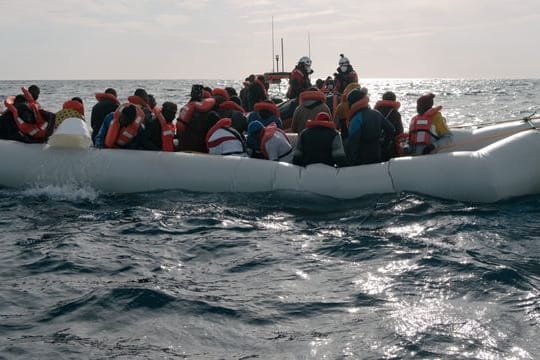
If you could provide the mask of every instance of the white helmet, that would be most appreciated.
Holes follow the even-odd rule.
[[[339,65],[341,66],[345,66],[350,65],[349,59],[348,58],[343,55],[345,54],[340,54]]]
[[[301,64],[305,64],[307,66],[311,66],[312,62],[310,58],[308,56],[304,56],[300,58],[298,63]]]

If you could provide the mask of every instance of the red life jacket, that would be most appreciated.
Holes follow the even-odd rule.
[[[346,123],[347,128],[349,128],[350,122],[356,113],[365,108],[369,105],[369,97],[366,95],[365,97],[359,100],[353,104],[350,108],[347,116]]]
[[[128,97],[128,102],[132,104],[141,106],[141,107],[150,109],[151,110],[149,106],[141,97],[133,95]]]
[[[226,101],[221,104],[220,103],[219,109],[223,111],[224,110],[234,110],[238,111],[242,113],[245,113],[245,109],[234,101],[228,100],[230,101]]]
[[[253,109],[255,112],[259,112],[262,110],[267,110],[271,112],[277,117],[281,116],[278,108],[277,105],[271,102],[267,102],[263,101],[255,104]]]
[[[109,100],[115,102],[118,106],[120,103],[120,101],[114,95],[107,93],[97,93],[96,92],[95,97],[97,101]]]
[[[106,135],[105,142],[105,148],[114,148],[124,146],[130,143],[137,134],[140,126],[144,123],[145,115],[143,111],[139,107],[135,106],[136,110],[136,117],[134,121],[126,127],[121,127],[119,121],[121,112],[125,107],[130,105],[129,103],[121,106],[114,112],[113,120],[112,120]]]
[[[269,159],[268,154],[266,150],[266,143],[269,139],[273,137],[276,132],[278,132],[282,133],[285,138],[290,144],[290,142],[285,132],[277,127],[275,123],[271,123],[271,124],[267,126],[264,130],[261,141],[261,151],[265,158],[265,159]],[[290,151],[285,154],[281,155],[280,158],[284,157],[290,153]]]
[[[169,152],[174,152],[174,147],[175,125],[171,122],[167,122],[162,113],[160,108],[156,106],[153,111],[154,114],[157,120],[159,121],[161,129],[161,133],[162,151]]]
[[[316,90],[318,91],[306,91],[302,92],[299,96],[299,104],[301,105],[305,101],[313,100],[323,102],[321,103],[326,103],[326,97],[323,92]]]
[[[230,96],[226,90],[222,88],[214,88],[212,91],[212,95],[215,96],[220,96],[224,98],[226,102],[227,101],[230,100]]]
[[[45,121],[41,115],[35,103],[29,104],[30,109],[33,111],[36,120],[34,124],[27,123],[20,118],[17,110],[14,104],[14,96],[9,96],[4,102],[5,106],[12,114],[14,120],[20,132],[24,135],[29,137],[33,139],[40,140],[45,138],[47,127],[48,129],[48,122]],[[30,94],[30,98],[33,100]]]
[[[410,123],[409,132],[409,145],[427,145],[431,143],[431,136],[435,135],[437,134],[432,134],[431,129],[433,115],[434,115],[442,109],[442,106],[438,106],[428,110],[423,114],[414,116]]]
[[[289,79],[289,87],[286,95],[287,95],[288,98],[291,98],[293,90],[292,84],[294,80],[295,81],[299,84],[300,84],[300,88],[299,90],[300,92],[309,86],[308,82],[305,75],[304,74],[298,67],[294,67],[296,68],[291,72]]]
[[[208,97],[210,98],[204,98],[201,102],[195,101],[191,101],[187,104],[181,108],[176,126],[177,133],[183,133],[185,130],[185,126],[189,124],[193,118],[195,111],[205,113],[211,111],[214,107],[216,102],[214,98]]]

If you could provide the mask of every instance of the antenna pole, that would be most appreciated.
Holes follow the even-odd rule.
[[[275,53],[274,48],[274,19],[272,15],[272,70],[274,73],[274,65],[273,58]]]
[[[282,66],[282,72],[284,72],[284,51],[283,42],[283,38],[281,38],[281,50],[282,56],[281,54]]]
[[[310,39],[310,32],[308,32],[308,55],[311,59],[311,54]]]

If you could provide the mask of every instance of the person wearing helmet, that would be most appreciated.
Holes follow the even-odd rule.
[[[287,92],[287,98],[292,99],[297,98],[301,92],[306,90],[312,86],[310,80],[309,75],[313,73],[311,66],[312,62],[310,58],[306,56],[300,58],[298,63],[293,70],[289,78],[289,88]]]
[[[334,84],[335,92],[341,94],[347,86],[348,84],[353,83],[358,83],[358,75],[350,64],[349,59],[342,54],[340,54],[339,67],[338,65],[337,71],[334,75]]]

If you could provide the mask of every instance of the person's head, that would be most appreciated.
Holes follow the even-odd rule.
[[[315,85],[316,83],[316,88],[318,89],[322,89],[324,87],[325,83],[322,79],[317,79]]]
[[[365,88],[361,88],[359,89],[354,89],[349,92],[347,96],[347,101],[349,104],[351,106],[358,101],[362,100],[363,99],[367,96],[367,89]]]
[[[334,89],[334,81],[331,77],[327,77],[327,79],[325,81],[325,85],[328,90],[331,91]]]
[[[348,58],[343,55],[345,54],[340,54],[339,65],[339,70],[342,72],[347,72],[350,66],[350,62]]]
[[[35,101],[37,101],[39,97],[40,93],[40,88],[36,85],[32,84],[28,89],[29,92],[32,96]]]
[[[395,101],[396,101],[396,97],[395,93],[391,91],[386,91],[382,96],[382,100]]]
[[[148,104],[149,100],[149,98],[148,94],[145,89],[139,88],[135,90],[134,95],[139,97],[140,98],[146,103]]]
[[[193,84],[191,90],[190,96],[192,101],[201,101],[203,97],[203,91],[204,89],[203,85],[199,84]]]
[[[312,61],[308,56],[303,56],[299,59],[298,64],[299,65],[297,66],[302,67],[306,70],[307,73],[312,73],[311,69]]]
[[[256,78],[255,74],[250,74],[247,78],[246,80],[250,83],[254,82]]]
[[[169,123],[173,121],[176,116],[177,110],[177,106],[176,104],[172,102],[167,101],[162,104],[162,114],[165,119]]]
[[[74,97],[70,100],[78,102],[81,104],[83,104],[83,100],[79,97]]]
[[[117,93],[115,89],[113,88],[107,88],[105,91],[106,94],[110,94],[114,96],[115,97],[117,97]]]
[[[136,110],[135,105],[130,104],[130,105],[125,106],[121,111],[119,121],[121,127],[125,127],[130,125],[136,118],[137,113]]]
[[[157,104],[156,100],[153,94],[148,94],[148,107],[149,105],[150,109],[154,109],[154,108]]]
[[[423,114],[427,111],[433,107],[435,94],[431,93],[429,93],[422,95],[417,101],[417,113],[419,114]]]
[[[238,96],[238,94],[235,88],[231,87],[225,87],[225,89],[229,95],[229,97]]]
[[[17,95],[16,95],[14,99],[14,105],[25,103],[27,103],[27,100],[25,96],[21,94]]]
[[[248,125],[248,130],[247,128],[248,135],[253,136],[259,136],[264,128],[264,126],[261,121],[255,120],[253,121],[251,121]]]

